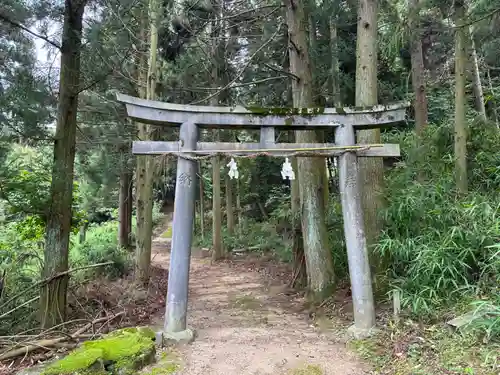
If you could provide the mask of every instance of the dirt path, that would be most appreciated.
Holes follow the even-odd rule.
[[[357,375],[368,374],[367,367],[346,350],[345,345],[326,335],[318,333],[307,321],[303,314],[290,312],[290,297],[278,292],[283,289],[276,285],[270,286],[263,276],[243,265],[231,265],[226,263],[210,264],[210,260],[194,253],[191,264],[188,326],[196,330],[197,336],[193,343],[179,350],[185,364],[179,374],[188,375],[251,375],[270,374]],[[154,243],[153,254],[153,262],[162,267],[168,267],[169,257],[169,241],[159,237]]]

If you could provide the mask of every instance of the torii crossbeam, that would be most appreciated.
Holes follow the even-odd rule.
[[[195,182],[197,177],[195,155],[242,154],[261,152],[275,156],[297,155],[297,150],[307,150],[299,156],[338,156],[340,190],[354,311],[354,328],[359,336],[375,327],[375,313],[368,254],[365,236],[358,179],[358,157],[394,157],[400,155],[399,144],[385,144],[365,146],[355,144],[355,130],[385,127],[404,120],[408,103],[400,103],[362,108],[313,108],[305,109],[283,108],[258,108],[201,106],[181,105],[141,99],[118,93],[117,99],[126,105],[128,117],[140,122],[166,126],[180,126],[180,138],[178,142],[133,141],[133,153],[139,155],[175,154],[179,156],[177,170],[171,253],[164,329],[165,333],[181,333],[186,330],[190,257],[194,222]],[[261,129],[260,143],[248,143],[198,142],[198,127],[232,129]],[[325,129],[335,127],[335,144],[322,143],[317,144],[275,143],[274,128],[283,130]]]

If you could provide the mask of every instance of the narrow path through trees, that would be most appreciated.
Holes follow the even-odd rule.
[[[269,284],[265,277],[244,264],[211,263],[211,259],[194,252],[191,263],[188,326],[196,330],[197,336],[193,344],[180,348],[180,353],[184,364],[179,374],[185,375],[258,374],[319,374],[318,369],[325,375],[360,375],[368,373],[367,367],[345,348],[345,344],[338,341],[339,335],[318,332],[308,323],[304,314],[290,311],[294,305],[293,299],[283,293],[284,285]],[[160,237],[153,242],[152,262],[157,265],[168,268],[169,258],[169,240]],[[163,316],[158,316],[158,325],[163,326]],[[301,372],[309,366],[309,371]]]

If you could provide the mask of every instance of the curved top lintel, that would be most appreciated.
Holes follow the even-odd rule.
[[[289,109],[289,114],[293,114],[293,109],[289,108],[262,108],[262,111],[256,111],[240,106],[209,106],[187,105],[150,100],[143,99],[119,93],[117,93],[117,100],[122,103],[163,110],[179,112],[187,112],[195,114],[212,113],[220,113],[254,115],[261,114],[266,111],[271,115],[273,114],[278,115],[276,112],[280,110],[285,112]],[[321,114],[359,114],[368,113],[373,114],[401,109],[405,109],[410,106],[409,102],[400,101],[386,105],[380,105],[361,107],[314,108],[311,108],[310,115]],[[284,112],[283,116],[288,115]]]
[[[284,126],[295,129],[302,128],[335,126],[341,123],[358,127],[378,127],[404,120],[406,108],[410,105],[406,102],[401,102],[388,105],[378,105],[370,107],[310,108],[299,109],[289,108],[245,108],[241,106],[230,107],[226,106],[202,106],[175,104],[157,101],[147,100],[118,93],[117,100],[122,103],[126,104],[128,116],[141,122],[156,124],[181,124],[187,122],[192,122],[203,126],[216,127],[241,126],[250,127],[273,126]]]

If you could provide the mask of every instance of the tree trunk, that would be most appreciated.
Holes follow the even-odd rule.
[[[417,136],[421,136],[428,122],[428,109],[426,91],[426,87],[421,33],[419,32],[413,32],[411,38],[411,62],[412,84],[415,97],[414,107],[415,113],[415,129]],[[409,8],[410,30],[420,30],[420,0],[411,0],[409,4]]]
[[[225,177],[226,193],[226,213],[227,225],[228,233],[232,235],[234,234],[235,220],[234,214],[233,199],[233,195],[232,182],[228,174],[227,173]]]
[[[293,273],[293,277],[291,281],[291,287],[298,288],[302,288],[307,286],[307,274],[304,250],[304,242],[302,234],[300,204],[300,200],[299,181],[296,175],[296,179],[291,181],[291,200],[292,232],[292,252],[294,269]],[[291,81],[289,81],[290,83],[287,90],[286,101],[287,106],[293,107],[293,93]],[[287,54],[284,60],[283,69],[285,71],[290,71],[290,54]],[[290,161],[293,169],[298,176],[298,166],[296,157],[292,157]],[[286,32],[285,36],[288,40],[288,26],[285,26]],[[291,136],[295,139],[295,133]]]
[[[500,127],[497,109],[494,93],[490,72],[490,70],[488,67],[487,72],[488,86],[490,91],[490,95],[492,98],[493,106],[492,104],[492,109],[495,123],[497,128],[500,129]]]
[[[42,279],[54,277],[42,287],[40,297],[40,316],[42,329],[52,327],[65,321],[66,315],[67,288],[69,279],[68,275],[56,277],[57,274],[68,270],[69,239],[71,228],[74,164],[76,141],[78,95],[80,88],[80,63],[82,32],[82,22],[86,0],[65,0],[64,20],[61,49],[61,62],[57,121],[54,144],[54,154],[51,187],[51,198],[46,229],[46,234],[44,254],[44,266]]]
[[[221,200],[220,166],[220,157],[215,155],[212,159],[212,189],[213,200],[212,211],[212,218],[213,222],[212,224],[213,234],[212,232],[213,240],[213,245],[212,260],[216,261],[224,257],[223,251],[222,238],[222,223]]]
[[[357,35],[356,93],[355,106],[372,106],[378,104],[377,89],[377,0],[359,0]],[[359,165],[359,174],[367,244],[369,249],[374,245],[383,226],[382,217],[378,214],[384,206],[383,195],[384,182],[383,169],[383,159],[374,157],[362,157],[358,159]],[[361,144],[377,144],[381,142],[380,129],[358,131],[357,142]],[[372,275],[376,275],[382,265],[380,260],[374,258],[371,254]]]
[[[466,84],[466,63],[467,59],[466,46],[466,33],[465,26],[460,27],[465,21],[466,10],[464,1],[455,1],[455,16],[456,20],[455,43],[455,136],[454,141],[455,163],[455,171],[456,185],[458,193],[463,195],[468,193],[466,142],[467,140],[466,100],[465,92]]]
[[[241,199],[240,184],[239,179],[237,179],[236,184],[236,206],[237,216],[238,234],[239,238],[242,234],[243,226],[243,218],[241,204]]]
[[[212,237],[213,241],[212,260],[215,261],[224,258],[222,238],[222,213],[221,190],[221,185],[220,170],[221,158],[217,155],[212,158],[212,213]],[[216,88],[221,80],[219,74],[221,58],[219,54],[220,42],[219,38],[220,30],[218,19],[221,15],[219,5],[215,11],[217,19],[212,21],[211,31],[212,41],[211,51],[213,60],[212,71],[212,83]],[[210,105],[215,106],[219,105],[219,94],[210,99]],[[220,140],[220,130],[215,130],[215,140],[216,142]]]
[[[149,284],[151,256],[153,222],[152,218],[153,202],[152,196],[153,192],[154,166],[154,159],[147,156],[140,156],[138,159],[138,166],[141,159],[141,167],[137,187],[141,191],[138,195],[137,211],[141,210],[141,215],[137,214],[137,239],[135,273],[135,281],[144,285]],[[158,0],[150,0],[149,5],[150,29],[150,40],[148,68],[146,82],[146,98],[149,100],[155,100],[156,96],[157,68],[158,30],[159,15],[161,7]],[[140,139],[151,139],[153,130],[151,126],[141,124],[139,134]],[[143,221],[139,224],[139,216]]]
[[[333,268],[332,259],[328,242],[327,230],[325,220],[325,207],[323,187],[324,171],[324,160],[316,158],[299,158],[298,163],[298,174],[300,198],[302,230],[304,241],[305,260],[308,280],[308,289],[319,297],[328,292],[333,283]],[[305,28],[307,24],[304,13],[304,2],[289,0],[283,0],[286,7],[286,18],[288,26],[290,70],[297,78],[292,80],[293,102],[294,108],[314,107],[312,74]],[[317,133],[313,131],[296,131],[296,141],[300,143],[317,143]]]
[[[146,258],[146,265],[140,264],[141,260],[147,257],[147,252],[149,240],[146,234],[147,223],[146,208],[147,170],[147,160],[148,156],[138,155],[136,158],[136,233],[135,262],[134,276],[136,281],[140,283],[147,280],[148,275],[141,273],[141,270],[148,270],[148,263]],[[138,66],[138,93],[140,98],[146,98],[147,73],[146,70],[147,66],[146,51],[139,49]],[[137,123],[138,135],[138,140],[147,140],[149,137],[149,131],[148,126],[142,123]],[[146,28],[145,21],[141,21],[142,25],[140,31],[140,40],[146,42]],[[142,20],[146,19],[143,13],[141,15]]]
[[[470,26],[469,29],[470,49],[471,47],[470,56],[470,61],[472,65],[473,83],[473,90],[475,101],[475,108],[478,113],[483,121],[487,121],[487,117],[483,90],[482,86],[477,53],[475,46],[473,31],[472,26]]]
[[[292,225],[292,243],[293,265],[294,272],[291,286],[295,288],[302,288],[307,286],[307,274],[304,250],[304,244],[301,225],[299,180],[297,178],[291,181],[291,203]],[[292,167],[294,171],[298,170],[297,158],[295,156],[291,161]]]
[[[129,234],[129,249],[133,248],[131,241],[132,227],[133,205],[134,200],[133,193],[133,168],[128,171],[129,175],[129,183],[128,187],[127,204],[126,209],[127,207],[126,217],[127,227],[127,231]]]
[[[79,243],[81,244],[85,242],[86,240],[86,234],[88,226],[88,222],[86,222],[80,226],[79,231]]]
[[[198,173],[199,189],[200,211],[200,231],[201,239],[204,240],[205,236],[205,224],[204,220],[205,216],[204,199],[204,184],[203,180],[201,164],[201,160],[199,160],[198,163]]]
[[[330,76],[330,87],[333,107],[341,107],[340,82],[340,73],[338,55],[338,51],[337,22],[337,17],[332,16],[329,23],[330,39],[330,55],[331,59]]]
[[[317,34],[316,21],[314,17],[316,6],[315,2],[309,0],[308,5],[305,10],[305,15],[308,20],[308,30],[309,46],[308,50],[312,79],[312,92],[313,102],[309,105],[321,107],[325,105],[320,86],[318,73],[313,58],[313,54],[317,49]],[[328,206],[329,196],[328,174],[327,169],[326,162],[324,162],[323,174],[322,184],[323,184],[324,201],[325,207]],[[325,130],[316,130],[317,134],[317,140],[322,143],[325,138]]]
[[[129,225],[129,219],[128,219],[130,200],[130,186],[132,182],[132,177],[129,169],[126,160],[123,160],[121,168],[120,177],[119,204],[119,227],[118,234],[119,246],[125,249],[130,249],[130,232],[131,228]],[[128,152],[127,151],[129,146],[127,143],[122,149],[122,154],[124,159],[127,157]]]

